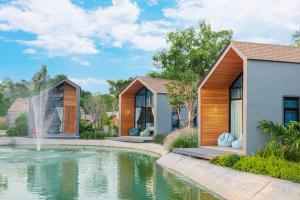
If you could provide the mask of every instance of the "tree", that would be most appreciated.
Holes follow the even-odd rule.
[[[46,65],[42,65],[42,67],[40,71],[35,73],[32,79],[33,84],[35,92],[39,93],[40,91],[46,87],[47,83],[47,78],[48,80],[47,73],[47,69]]]
[[[112,110],[113,108],[113,103],[114,99],[112,95],[108,94],[101,94],[101,98],[102,97],[107,113],[109,111],[114,111]]]
[[[113,96],[112,109],[113,111],[117,110],[118,106],[118,103],[119,95],[123,89],[125,89],[134,79],[135,78],[131,77],[127,79],[122,79],[114,81],[112,80],[108,80],[107,82],[109,85],[109,93]]]
[[[0,116],[5,116],[7,112],[9,105],[9,100],[7,98],[6,99],[4,95],[0,90]]]
[[[91,122],[92,123],[95,130],[101,130],[102,128],[102,119],[106,112],[106,110],[103,99],[101,96],[102,95],[96,95],[84,101],[84,106],[87,111],[91,116],[92,119]]]
[[[48,81],[48,85],[54,85],[62,81],[63,80],[67,79],[67,76],[62,74],[60,74],[56,75],[54,78],[50,78]]]
[[[229,43],[232,37],[233,32],[229,30],[213,31],[210,25],[202,21],[199,26],[199,30],[195,30],[194,28],[190,28],[183,30],[178,30],[174,32],[170,32],[167,36],[167,41],[170,47],[157,53],[153,56],[154,65],[163,72],[159,73],[151,72],[147,75],[168,79],[177,80],[181,80],[181,74],[186,71],[190,70],[196,74],[199,80],[203,79],[206,74],[210,69],[212,65],[218,57],[220,53]]]
[[[180,109],[185,108],[188,113],[188,119],[184,123],[185,126],[191,127],[193,123],[192,122],[196,115],[195,111],[197,98],[197,85],[198,81],[203,79],[211,68],[213,64],[217,59],[222,50],[229,44],[233,34],[234,33],[230,30],[213,31],[210,25],[203,21],[199,25],[199,30],[196,30],[192,27],[187,29],[170,32],[167,36],[167,41],[170,47],[154,54],[153,58],[154,64],[162,72],[153,71],[149,72],[147,76],[174,80],[167,85],[169,93],[169,103],[172,108],[177,110],[182,122],[180,114]]]
[[[192,70],[188,70],[181,75],[181,81],[172,81],[167,85],[169,104],[172,109],[177,110],[179,118],[179,119],[183,124],[183,125],[188,127],[192,127],[194,118],[196,117],[196,111],[195,113],[197,102],[197,76]],[[180,114],[181,108],[183,108],[187,111],[188,117],[186,121],[182,121],[183,119]]]
[[[300,47],[300,30],[299,30],[295,32],[292,37],[293,37],[293,41],[296,46]]]
[[[93,97],[92,93],[88,91],[82,90],[81,89],[80,98],[80,107],[83,108],[84,111],[87,112],[87,109],[84,107],[86,106],[85,101],[87,101]]]

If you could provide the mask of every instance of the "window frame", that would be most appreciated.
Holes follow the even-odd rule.
[[[135,94],[134,103],[134,127],[137,128],[139,128],[136,125],[136,108],[146,109],[149,108],[147,109],[154,107],[154,93],[147,88],[148,87],[143,86],[142,88],[138,90]],[[143,106],[137,106],[137,102],[136,100],[138,96],[144,96],[144,102]],[[150,100],[151,102],[150,101],[151,106],[147,106],[147,97],[150,96],[151,96]],[[144,94],[138,94],[143,90],[144,90]],[[146,114],[144,120],[147,121],[147,116]],[[154,115],[153,117],[153,124],[154,122]]]
[[[285,120],[286,122],[286,111],[295,111],[297,114],[297,122],[299,122],[300,120],[300,100],[299,96],[283,96],[283,124],[286,125]],[[286,99],[290,99],[297,100],[297,106],[299,107],[295,108],[287,108],[285,107],[285,103]]]
[[[243,104],[244,103],[243,100],[243,92],[244,94],[243,88],[244,90],[243,86],[244,82],[243,81],[243,72],[241,72],[234,80],[232,84],[230,85],[228,93],[229,93],[229,112],[228,125],[228,129],[230,133],[231,131],[231,102],[234,101],[241,100]],[[236,88],[241,88],[242,92],[241,98],[231,98],[231,89],[238,89]],[[234,84],[237,82],[240,77],[242,77],[242,87],[234,87]],[[241,111],[244,112],[244,110]]]

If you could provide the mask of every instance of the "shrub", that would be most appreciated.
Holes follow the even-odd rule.
[[[227,155],[225,156],[218,157],[210,161],[212,163],[218,165],[232,168],[236,170],[269,176],[273,177],[292,181],[300,183],[300,167],[299,163],[292,162],[279,158],[275,156],[269,156],[268,158],[264,158],[259,156],[250,156],[240,157],[236,155]]]
[[[81,132],[80,134],[80,138],[83,139],[104,139],[106,135],[105,134],[104,132],[98,131],[94,132],[96,131],[84,131],[86,132]]]
[[[26,136],[28,133],[28,118],[27,113],[21,113],[15,120],[13,126],[8,128],[7,133],[8,136]]]
[[[169,151],[171,151],[175,148],[188,148],[197,147],[197,130],[192,128],[184,128],[182,129],[178,129],[174,131],[165,138],[163,146]]]
[[[91,123],[81,119],[80,121],[79,130],[80,133],[87,132],[93,132],[94,130],[93,125]]]
[[[107,134],[106,132],[106,137],[118,137],[118,133],[115,129],[111,129]]]
[[[0,123],[0,130],[6,130],[7,128],[6,124],[4,123]]]
[[[210,161],[211,163],[222,166],[229,167],[233,167],[236,162],[240,160],[240,157],[241,156],[228,154],[224,156],[220,156],[215,158]]]
[[[266,147],[258,151],[258,154],[263,157],[275,156],[277,157],[286,159],[292,161],[300,161],[300,133],[299,128],[300,126],[298,122],[291,122],[285,126],[279,123],[275,123],[271,121],[267,120],[262,120],[261,122],[260,120],[258,127],[262,129],[264,133],[268,134],[270,137],[270,139]]]
[[[165,134],[156,134],[153,139],[153,142],[157,144],[163,144],[164,140],[165,139],[167,135]]]

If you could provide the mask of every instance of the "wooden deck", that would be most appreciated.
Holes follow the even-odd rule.
[[[140,143],[150,142],[154,139],[152,137],[148,137],[132,136],[122,136],[118,137],[111,137],[105,138],[109,140],[120,141],[125,142]]]
[[[214,146],[205,146],[207,147],[191,148],[178,148],[173,150],[174,153],[185,155],[197,158],[205,159],[210,160],[218,156],[220,156],[228,154],[228,153],[237,155],[241,155],[243,154],[243,150],[241,149],[225,148]]]

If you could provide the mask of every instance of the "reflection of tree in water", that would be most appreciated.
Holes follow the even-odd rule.
[[[158,182],[161,186],[156,186],[157,189],[161,190],[168,191],[165,195],[164,199],[169,199],[176,200],[178,199],[191,200],[197,199],[198,200],[217,200],[214,196],[209,193],[204,191],[197,187],[195,187],[195,184],[186,184],[186,182],[178,177],[165,170],[163,170],[160,166],[156,165],[155,169],[156,173],[155,172],[156,179],[160,179],[162,181]],[[164,194],[162,193],[164,192],[160,191],[159,194]],[[164,178],[159,178],[159,177],[163,177]]]
[[[120,199],[152,199],[152,193],[153,189],[149,190],[149,182],[152,182],[153,178],[153,158],[149,156],[131,153],[120,153],[118,158],[119,178],[119,192],[118,194]]]
[[[6,176],[2,174],[0,174],[0,192],[2,192],[8,189],[8,180]]]
[[[33,192],[47,199],[58,199],[56,200],[65,199],[76,199],[78,196],[78,166],[75,160],[69,160],[68,161],[46,164],[40,164],[32,165],[27,168],[27,186],[28,190]]]
[[[176,176],[164,170],[159,166],[155,163],[155,159],[149,156],[131,153],[123,153],[119,154],[119,158],[118,162],[119,166],[119,190],[118,194],[120,199],[144,199],[142,200],[151,199],[182,200],[212,200],[216,199],[212,195],[208,193],[203,191],[197,187],[192,184],[187,184],[187,182]]]

